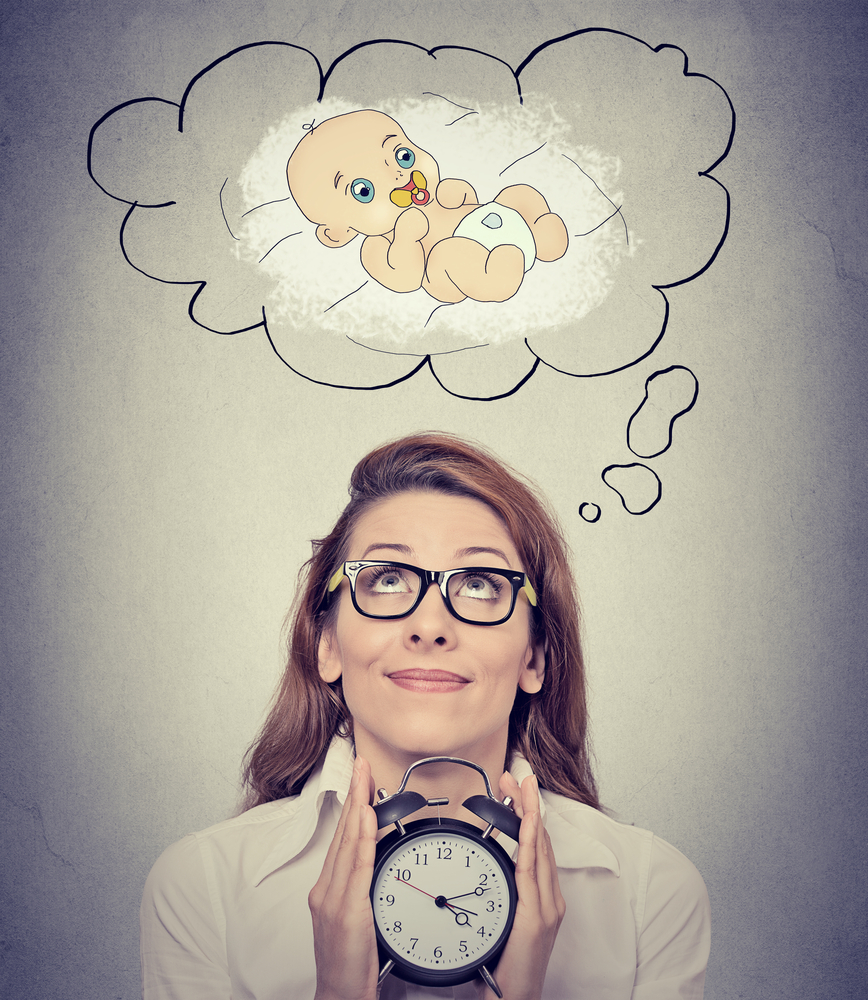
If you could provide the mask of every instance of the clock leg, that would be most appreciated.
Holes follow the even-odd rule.
[[[480,975],[484,981],[495,994],[498,998],[502,998],[503,994],[491,973],[487,969],[484,965],[479,968]]]
[[[379,971],[378,980],[378,987],[382,982],[394,966],[394,960],[388,959]],[[498,996],[503,996],[498,991]]]

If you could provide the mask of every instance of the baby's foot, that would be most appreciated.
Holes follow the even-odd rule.
[[[498,246],[491,251],[474,240],[462,237],[451,237],[437,243],[429,255],[426,267],[428,291],[441,301],[457,302],[466,297],[482,302],[498,302],[507,300],[515,294],[520,286],[524,275],[524,254],[517,246],[509,244]]]
[[[504,244],[493,249],[488,255],[484,276],[479,282],[478,293],[470,296],[480,301],[504,301],[512,297],[518,291],[524,276],[524,254],[520,248],[511,244]]]
[[[558,259],[564,255],[568,246],[568,235],[564,222],[557,214],[549,212],[539,217],[530,227],[535,241],[537,258],[545,262],[550,262]]]

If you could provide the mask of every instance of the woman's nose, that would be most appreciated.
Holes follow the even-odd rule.
[[[406,620],[406,639],[414,648],[421,644],[442,647],[452,645],[455,640],[454,620],[447,607],[437,584],[432,583],[422,600],[415,610]]]

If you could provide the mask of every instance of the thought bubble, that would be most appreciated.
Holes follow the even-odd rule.
[[[636,455],[646,458],[658,457],[672,445],[672,434],[675,421],[693,408],[699,395],[699,385],[695,375],[689,368],[681,365],[673,365],[666,369],[655,371],[646,379],[644,397],[628,420],[626,431],[627,446]],[[634,463],[626,465],[609,465],[600,476],[608,487],[618,494],[625,510],[634,515],[648,513],[662,497],[662,484],[656,473],[644,464]],[[597,523],[603,510],[596,503],[584,502],[579,507],[579,515],[589,523]]]
[[[624,508],[629,514],[639,515],[647,513],[659,502],[662,496],[662,482],[653,470],[641,463],[632,463],[625,465],[611,465],[604,469],[601,477],[606,485],[619,495]]]
[[[673,426],[677,419],[692,409],[698,397],[699,387],[696,377],[690,369],[680,365],[674,365],[664,370],[656,371],[645,381],[645,397],[628,421],[627,430],[627,445],[633,453],[644,458],[653,458],[663,453],[671,446]]]
[[[587,523],[596,523],[600,518],[602,512],[600,507],[595,503],[584,502],[580,505],[578,513]]]
[[[354,388],[376,388],[400,382],[426,365],[447,391],[466,398],[493,399],[512,393],[543,363],[572,376],[604,375],[630,366],[651,353],[665,332],[670,307],[664,290],[698,276],[713,261],[727,233],[729,210],[728,192],[709,174],[727,154],[735,125],[732,107],[723,89],[707,77],[688,71],[686,54],[671,45],[652,47],[620,32],[589,30],[541,45],[513,70],[495,56],[449,45],[428,50],[407,42],[373,40],[347,51],[324,71],[311,51],[287,43],[268,42],[236,48],[195,76],[178,102],[148,98],[125,103],[105,114],[90,131],[89,170],[104,192],[129,205],[121,230],[122,252],[134,267],[158,280],[196,285],[189,316],[207,330],[231,334],[263,329],[276,355],[294,372],[318,383]],[[361,236],[337,250],[323,246],[289,194],[286,162],[307,127],[362,108],[383,111],[436,159],[441,177],[467,180],[483,204],[511,185],[527,185],[540,192],[568,229],[569,247],[560,260],[537,260],[508,301],[441,303],[422,289],[401,294],[381,286],[360,264]]]

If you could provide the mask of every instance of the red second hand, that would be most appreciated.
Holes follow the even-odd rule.
[[[395,876],[396,880],[413,888],[419,891],[433,899],[436,899],[437,897],[423,890],[409,882],[400,878],[399,876]]]
[[[398,876],[394,876],[396,880],[411,887],[435,900],[439,897],[433,895],[407,881],[402,879]],[[454,913],[456,908],[446,901],[444,906]],[[465,912],[471,912],[470,910]],[[459,907],[458,909],[463,909]]]

